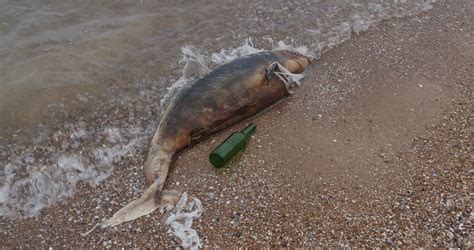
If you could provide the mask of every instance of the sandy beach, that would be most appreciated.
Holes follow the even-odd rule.
[[[324,54],[314,64],[300,88],[276,107],[225,130],[182,152],[174,163],[165,188],[185,191],[201,200],[204,207],[203,217],[194,224],[204,247],[312,247],[316,246],[413,247],[473,247],[473,169],[474,3],[467,0],[447,3],[437,3],[434,8],[420,15],[386,21],[366,32],[356,34],[348,41]],[[119,162],[112,176],[95,188],[81,182],[75,196],[42,210],[38,216],[20,220],[0,219],[0,239],[3,247],[124,247],[133,246],[156,247],[160,246],[177,247],[180,241],[173,237],[163,223],[164,217],[157,213],[113,228],[99,229],[86,236],[80,236],[103,219],[107,218],[132,199],[139,196],[146,187],[141,169],[148,149],[143,145],[134,155]],[[249,122],[256,122],[257,128],[245,151],[225,169],[217,170],[207,161],[208,154],[233,131],[240,130]]]

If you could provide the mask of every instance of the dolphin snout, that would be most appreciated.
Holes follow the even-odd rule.
[[[278,54],[286,59],[283,63],[284,66],[292,73],[298,74],[304,72],[307,66],[311,63],[311,59],[308,57],[304,55],[300,54],[296,52],[285,50],[282,50],[278,51],[273,52],[277,54]]]

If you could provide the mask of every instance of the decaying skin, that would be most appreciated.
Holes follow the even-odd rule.
[[[180,197],[177,192],[169,191],[160,192],[165,182],[174,155],[183,148],[199,141],[209,135],[255,114],[289,94],[288,86],[284,84],[280,78],[271,76],[274,72],[268,72],[267,68],[275,61],[293,73],[298,74],[303,72],[310,62],[308,58],[296,53],[282,50],[271,52],[262,52],[238,59],[219,67],[192,84],[181,90],[170,103],[151,142],[145,167],[145,176],[149,188],[140,198],[129,203],[115,214],[109,221],[105,222],[102,226],[111,226],[135,219],[152,212],[160,207],[164,208],[174,205]]]

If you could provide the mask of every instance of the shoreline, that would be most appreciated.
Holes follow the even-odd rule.
[[[472,228],[470,200],[472,170],[472,128],[468,119],[473,112],[472,95],[474,48],[472,43],[474,16],[472,3],[462,1],[447,9],[440,3],[426,13],[410,17],[385,21],[324,54],[294,95],[269,111],[233,126],[182,152],[172,166],[165,188],[186,191],[203,201],[204,211],[202,219],[193,223],[204,247],[243,246],[437,246],[472,247]],[[117,165],[113,174],[95,189],[81,182],[74,196],[45,209],[36,217],[15,221],[0,219],[0,238],[6,247],[116,246],[178,246],[177,240],[170,236],[162,222],[164,218],[157,213],[114,228],[96,231],[85,237],[80,236],[103,218],[109,217],[123,205],[141,194],[145,187],[141,170],[146,150],[143,146],[133,157],[127,157]],[[215,171],[207,160],[207,154],[232,131],[240,129],[248,122],[256,122],[258,127],[244,154],[227,169]]]

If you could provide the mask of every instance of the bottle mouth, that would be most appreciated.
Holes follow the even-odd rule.
[[[223,166],[224,166],[225,163],[221,156],[216,153],[212,153],[209,155],[209,159],[212,164],[216,167],[219,168]]]
[[[256,128],[256,124],[254,123],[249,124],[243,131],[242,129],[242,133],[243,133],[247,136],[249,136],[254,132]]]

